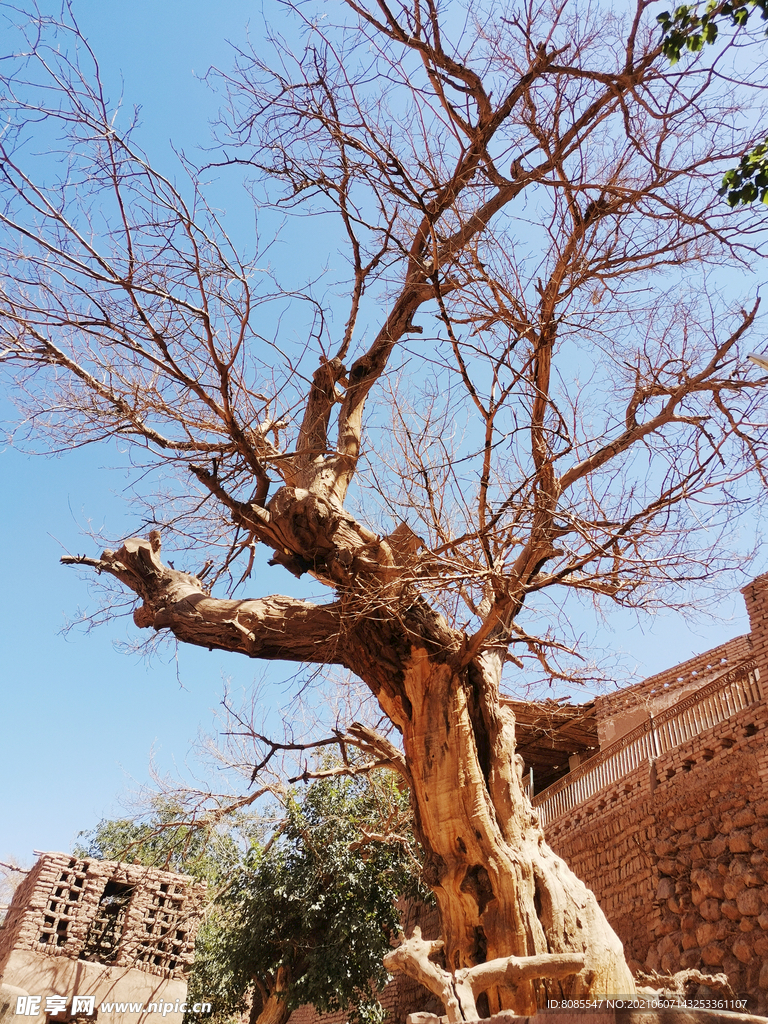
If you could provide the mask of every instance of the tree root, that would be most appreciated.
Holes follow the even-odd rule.
[[[515,986],[538,978],[562,978],[578,973],[584,968],[585,958],[581,953],[543,954],[525,957],[510,956],[450,972],[431,961],[430,957],[443,948],[442,940],[423,940],[420,927],[416,926],[410,939],[402,940],[399,946],[384,957],[384,965],[391,972],[399,971],[415,979],[440,999],[445,1006],[448,1024],[460,1024],[464,1021],[475,1021],[480,1019],[476,1004],[477,997],[493,985]]]

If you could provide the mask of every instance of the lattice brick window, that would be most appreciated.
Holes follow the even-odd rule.
[[[69,925],[76,913],[79,903],[82,899],[85,882],[85,869],[78,870],[78,861],[72,860],[69,865],[69,870],[62,871],[58,881],[53,885],[44,914],[38,940],[39,944],[48,948],[65,946],[68,940]]]
[[[108,964],[116,959],[128,909],[135,887],[110,880],[106,884],[99,902],[96,913],[91,924],[79,959]]]
[[[162,883],[153,895],[151,903],[145,914],[143,923],[144,933],[140,941],[137,960],[157,968],[169,971],[175,970],[186,949],[188,940],[188,926],[183,913],[184,901],[184,887],[178,884]]]

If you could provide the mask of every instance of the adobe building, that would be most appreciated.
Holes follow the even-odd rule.
[[[49,853],[41,857],[17,889],[0,932],[0,980],[8,1005],[9,1019],[41,1022],[73,1020],[74,997],[93,997],[93,1011],[79,1003],[84,1019],[98,1019],[99,1024],[161,1020],[181,1024],[187,989],[186,970],[192,962],[204,887],[181,875],[143,866]],[[165,1004],[165,1014],[151,1010],[103,1012],[101,1003]],[[23,1016],[16,1016],[15,998],[40,997],[39,1011],[31,1015],[28,1003],[22,1002]],[[63,997],[67,1006],[58,1013],[45,1012],[48,997]]]
[[[632,970],[671,972],[692,967],[711,974],[725,972],[736,994],[747,998],[749,1012],[768,1012],[768,693],[768,574],[743,589],[752,632],[642,682],[580,706],[516,704],[520,751],[528,768],[533,767],[533,804],[542,819],[547,840],[594,892],[622,942]]]

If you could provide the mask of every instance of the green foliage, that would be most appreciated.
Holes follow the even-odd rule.
[[[663,31],[663,52],[673,65],[679,61],[684,51],[699,52],[708,44],[714,44],[719,34],[719,22],[725,20],[735,28],[744,27],[755,10],[759,11],[763,20],[768,19],[768,0],[725,0],[721,2],[710,0],[702,13],[700,5],[682,5],[676,8],[673,13],[666,11],[656,17]]]
[[[356,778],[328,778],[290,795],[285,806],[267,817],[242,817],[230,822],[226,834],[214,833],[192,823],[175,802],[160,798],[145,821],[103,820],[93,831],[80,833],[75,855],[136,862],[188,874],[207,882],[212,900],[198,936],[187,1002],[205,1001],[214,1003],[213,1020],[222,1023],[236,1020],[254,993],[257,1001],[268,994],[281,967],[290,984],[283,996],[288,1010],[309,1002],[321,1012],[343,1009],[362,1024],[381,1024],[384,1013],[374,991],[387,980],[381,961],[399,924],[396,902],[402,896],[432,899],[420,883],[407,796],[400,791],[391,773],[382,772]]]
[[[290,982],[283,997],[288,1011],[308,1002],[321,1012],[347,1009],[353,1019],[378,1024],[384,1015],[374,991],[387,980],[381,961],[399,924],[396,902],[402,894],[428,898],[417,881],[419,867],[409,849],[407,832],[400,841],[390,833],[388,843],[369,839],[370,832],[381,833],[382,824],[407,815],[407,802],[388,773],[369,779],[330,779],[312,784],[300,798],[290,799],[285,820],[267,845],[254,843],[201,930],[189,1000],[213,999],[216,1016],[222,1021],[245,1006],[246,997],[255,987],[256,999],[262,998],[281,967]]]
[[[236,833],[245,831],[248,836],[252,828],[246,820],[230,821],[226,833],[211,833],[200,825],[189,821],[181,806],[166,798],[158,798],[147,820],[139,821],[128,819],[102,820],[93,830],[80,832],[73,852],[76,856],[133,862],[186,874],[214,885],[228,874],[241,859],[243,846],[236,841]]]
[[[743,156],[738,166],[730,170],[725,174],[719,194],[726,197],[726,200],[731,207],[748,204],[759,198],[762,203],[768,205],[768,139]]]
[[[768,0],[709,0],[702,14],[700,5],[681,5],[671,13],[666,11],[656,17],[663,31],[662,51],[673,65],[679,61],[684,51],[699,52],[707,45],[716,43],[719,33],[719,22],[724,20],[736,29],[745,27],[754,11],[759,11],[762,21],[768,20]],[[724,175],[719,193],[731,207],[749,204],[759,198],[761,202],[768,204],[768,139],[742,157],[738,167],[731,169]]]

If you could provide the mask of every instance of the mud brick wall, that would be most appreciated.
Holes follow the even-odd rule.
[[[194,955],[194,942],[200,917],[204,888],[181,875],[136,865],[78,858],[65,854],[45,854],[39,860],[16,892],[0,935],[0,976],[13,950],[28,950],[51,956],[91,960],[119,967],[134,968],[166,978],[183,976]],[[108,955],[102,956],[100,924],[111,922],[103,907],[111,894],[123,892],[125,905],[119,917],[119,931]]]
[[[594,892],[623,943],[632,966],[668,972],[690,967],[713,973],[725,971],[736,993],[749,999],[750,1010],[768,1010],[768,710],[765,701],[742,710],[722,724],[638,769],[547,827],[547,840]]]
[[[17,946],[21,948],[30,948],[30,942],[36,931],[28,913],[28,908],[33,904],[36,891],[39,891],[56,877],[56,868],[39,859],[16,889],[13,899],[0,930],[0,979],[11,951]],[[44,881],[40,882],[40,875],[44,875]]]
[[[745,601],[750,621],[751,629],[750,640],[752,651],[752,655],[757,661],[764,675],[764,679],[768,680],[766,673],[768,669],[768,573],[755,579],[741,591]]]
[[[654,808],[651,796],[650,766],[643,766],[626,776],[609,789],[596,795],[569,814],[555,820],[545,829],[547,841],[596,895],[601,907],[624,944],[626,955],[637,965],[645,961],[651,941],[645,927],[645,917],[655,898],[654,865],[652,852],[656,834]],[[638,908],[643,908],[643,920],[638,922]]]
[[[392,979],[377,996],[386,1014],[386,1024],[404,1024],[407,1014],[423,1008],[416,997],[416,1002],[409,999],[409,989],[423,987],[401,975]],[[341,1010],[333,1013],[319,1014],[310,1004],[305,1004],[291,1014],[288,1024],[348,1024],[349,1010]],[[429,1008],[431,1012],[444,1013],[444,1009],[440,1003],[438,1009]],[[431,996],[433,1002],[438,1002]]]

